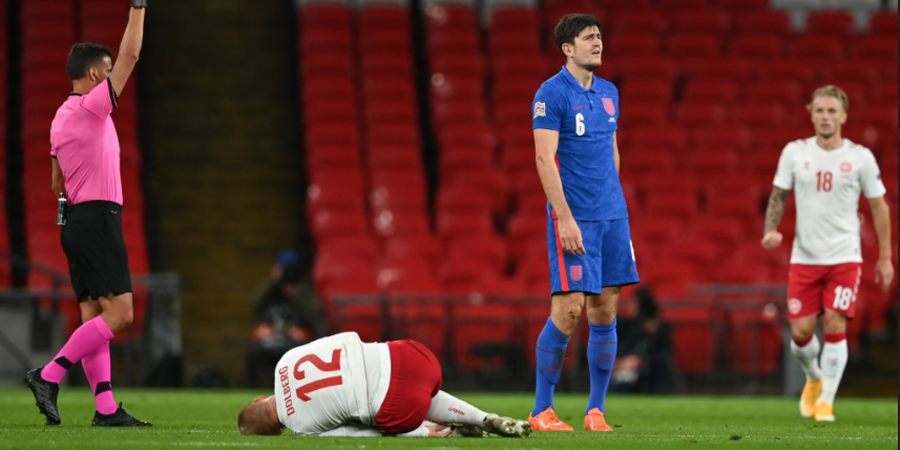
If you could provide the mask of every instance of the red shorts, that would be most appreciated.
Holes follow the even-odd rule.
[[[791,264],[788,279],[788,300],[787,305],[789,321],[807,316],[821,314],[824,308],[838,312],[852,319],[855,313],[855,306],[861,275],[861,263],[845,263],[834,265],[811,265]]]
[[[375,423],[382,432],[389,434],[397,434],[412,431],[419,427],[426,418],[432,399],[440,390],[442,383],[442,373],[441,366],[432,352],[421,343],[411,340],[388,341],[391,360],[391,377],[388,392],[375,418]]]

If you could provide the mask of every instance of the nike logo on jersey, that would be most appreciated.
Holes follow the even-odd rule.
[[[616,122],[615,118],[611,117],[610,117],[608,121],[610,123],[616,123]]]
[[[575,105],[577,106],[573,106],[573,110],[577,110],[576,111],[581,109],[585,106],[583,105]]]

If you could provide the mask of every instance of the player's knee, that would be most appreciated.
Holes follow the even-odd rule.
[[[846,323],[847,319],[841,314],[828,311],[825,315],[823,322],[823,328],[825,333],[829,334],[846,333]]]
[[[796,326],[792,325],[791,328],[792,339],[796,342],[804,342],[808,340],[812,335],[815,331],[815,328],[809,328],[800,326]]]

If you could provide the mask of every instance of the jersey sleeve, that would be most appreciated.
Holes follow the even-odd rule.
[[[791,164],[791,160],[793,152],[793,144],[788,144],[783,150],[779,160],[775,177],[773,181],[773,186],[786,190],[792,190],[794,182],[794,176]]]
[[[546,129],[559,131],[565,114],[565,100],[562,93],[558,90],[545,84],[540,87],[535,96],[532,107],[533,119],[533,129]]]
[[[885,195],[886,189],[883,183],[881,173],[874,155],[866,148],[863,158],[863,165],[859,173],[860,183],[863,193],[867,199],[877,198]]]
[[[88,111],[97,116],[105,116],[110,114],[117,106],[118,97],[108,77],[104,82],[98,85],[82,98],[82,106]]]
[[[316,436],[329,437],[382,437],[383,435],[380,431],[374,428],[360,424],[348,424],[343,426],[320,433]]]

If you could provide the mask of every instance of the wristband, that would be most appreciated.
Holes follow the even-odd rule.
[[[147,6],[147,0],[131,0],[131,7],[134,8],[146,8]]]

